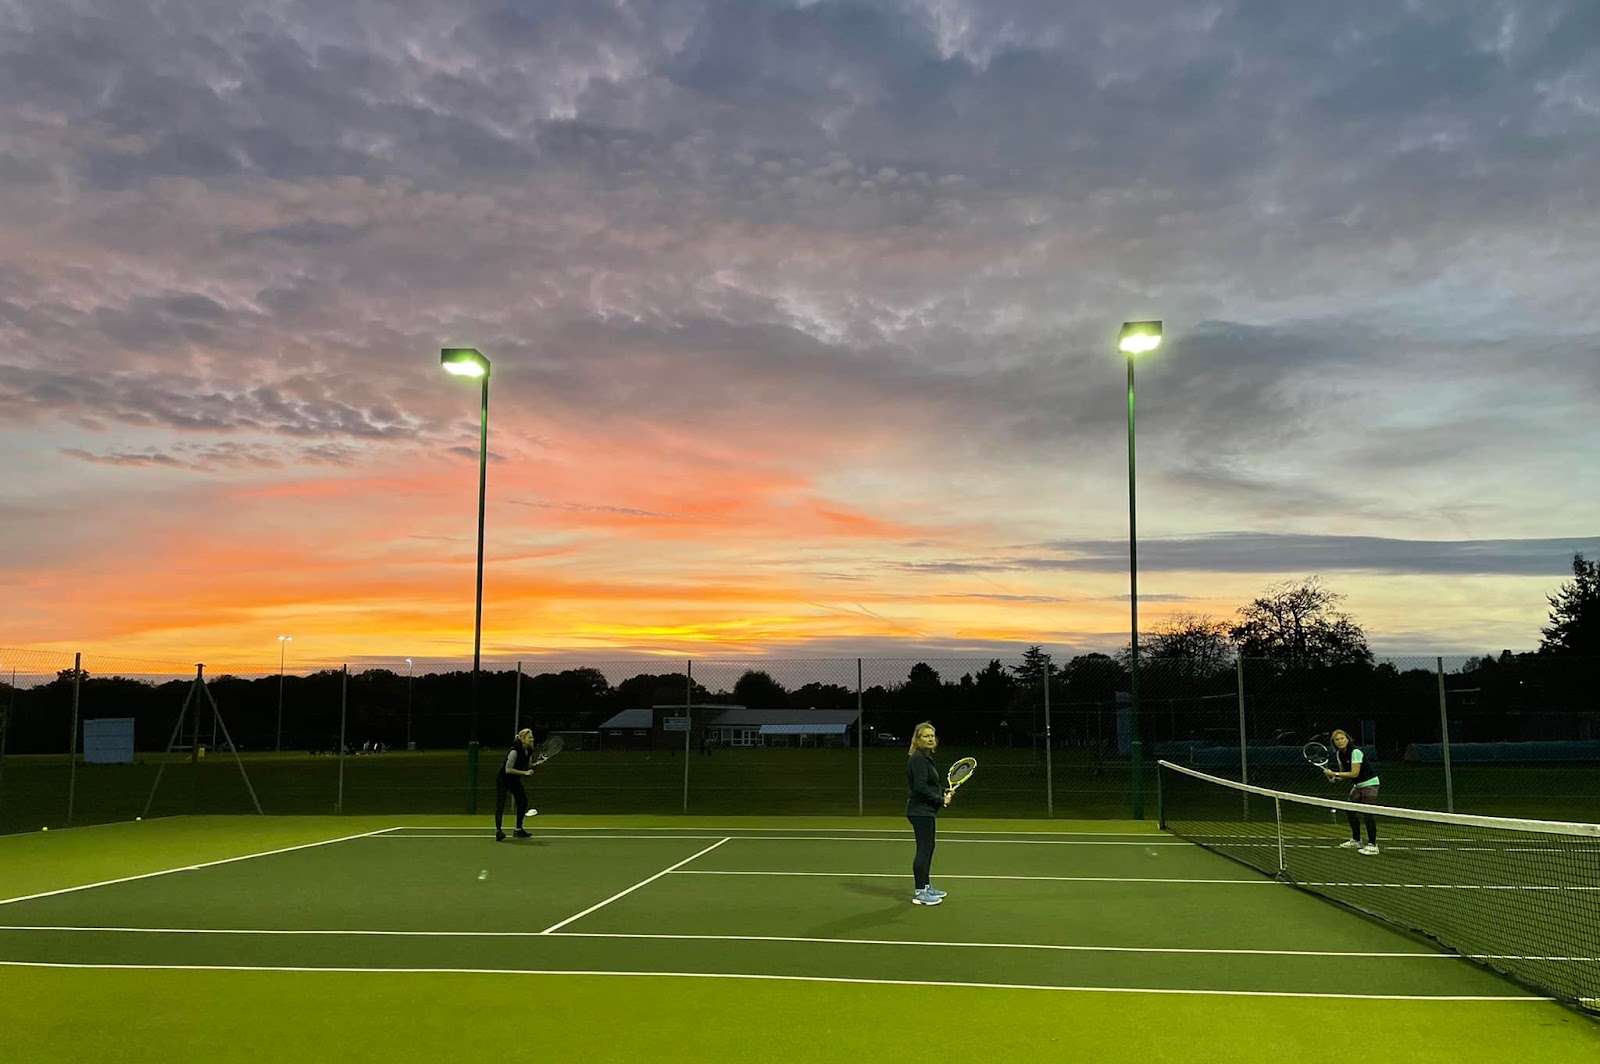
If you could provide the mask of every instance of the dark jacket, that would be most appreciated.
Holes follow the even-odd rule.
[[[1354,767],[1359,768],[1359,775],[1349,782],[1353,785],[1363,783],[1374,778],[1377,774],[1375,761],[1366,751],[1362,749],[1362,760],[1358,766],[1354,766],[1352,754],[1359,748],[1352,744],[1341,752],[1335,746],[1331,751],[1336,770],[1343,772],[1349,771]]]
[[[531,767],[532,751],[517,741],[512,747],[502,761],[497,772],[497,777],[521,780],[523,776],[510,774],[507,769],[527,770]]]
[[[907,762],[907,776],[908,794],[906,816],[937,816],[944,806],[944,783],[931,757],[919,751],[910,755]]]

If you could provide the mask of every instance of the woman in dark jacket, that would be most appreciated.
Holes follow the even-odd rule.
[[[913,828],[916,844],[913,872],[915,891],[911,900],[917,905],[939,905],[947,893],[933,887],[930,882],[932,855],[935,847],[936,819],[940,810],[949,804],[952,792],[947,790],[932,757],[939,743],[932,723],[923,722],[915,727],[908,754],[907,775],[908,795],[906,815]]]

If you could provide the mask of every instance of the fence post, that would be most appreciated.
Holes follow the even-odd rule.
[[[690,765],[690,736],[692,732],[693,689],[692,670],[692,659],[686,660],[685,716],[688,723],[685,733],[683,767],[683,797],[682,812],[687,815],[689,807]]]
[[[6,711],[0,718],[0,798],[3,798],[4,791],[3,782],[5,759],[10,721],[15,717],[17,682],[17,668],[14,661],[11,671],[10,689]]]
[[[1448,812],[1454,812],[1452,769],[1450,754],[1450,736],[1442,656],[1436,659],[1439,707],[1441,727],[1441,747],[1445,784],[1446,808]]]
[[[199,813],[200,796],[199,771],[201,718],[200,693],[204,691],[204,663],[197,663],[196,667],[197,671],[196,684],[191,693],[193,697],[194,709],[190,720],[191,734],[190,753],[191,771],[190,775],[191,789],[191,812]]]
[[[856,743],[858,755],[858,816],[864,815],[864,747],[865,743],[862,675],[862,660],[857,658],[857,716]]]
[[[348,675],[348,665],[344,664],[341,671],[341,712],[338,763],[338,789],[335,808],[335,813],[342,813],[342,803],[344,787],[344,777],[346,738],[346,719]]]
[[[1241,782],[1248,785],[1247,722],[1245,703],[1244,668],[1244,659],[1242,655],[1236,659],[1236,681],[1238,708],[1238,727],[1241,764]],[[1249,792],[1241,792],[1245,820],[1249,818]]]
[[[1044,666],[1044,721],[1047,817],[1054,818],[1053,783],[1052,731],[1051,724],[1050,684],[1052,661],[1046,656]]]
[[[519,659],[516,666],[516,685],[514,697],[514,716],[512,733],[514,737],[521,728],[520,719],[520,708],[522,685],[522,663]]]
[[[72,713],[71,734],[69,742],[69,791],[67,807],[66,826],[72,827],[75,795],[75,774],[77,759],[77,736],[79,727],[81,670],[81,652],[75,654],[72,697]]]

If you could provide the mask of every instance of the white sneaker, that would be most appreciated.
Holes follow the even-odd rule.
[[[1355,840],[1346,840],[1339,844],[1340,848],[1349,849],[1357,849],[1361,844]]]
[[[1368,843],[1360,846],[1357,851],[1360,855],[1376,855],[1380,853],[1379,847],[1376,844]]]
[[[913,904],[927,906],[935,906],[941,904],[943,899],[924,890],[919,890],[914,893],[911,900]]]

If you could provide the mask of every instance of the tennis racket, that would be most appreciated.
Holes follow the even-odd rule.
[[[538,754],[535,764],[543,763],[562,751],[564,747],[564,740],[558,736],[551,736],[539,747]]]
[[[1328,748],[1322,743],[1317,741],[1312,741],[1305,744],[1302,748],[1302,755],[1307,762],[1316,767],[1326,769],[1329,763],[1330,755]]]
[[[958,760],[952,764],[947,774],[947,789],[952,795],[958,787],[972,776],[977,766],[976,758],[967,757]]]

